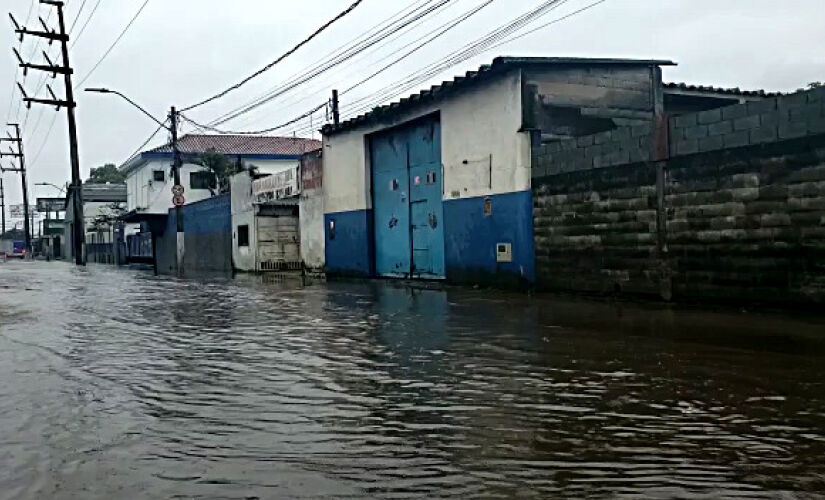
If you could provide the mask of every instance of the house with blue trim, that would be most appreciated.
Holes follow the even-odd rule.
[[[323,129],[324,218],[326,270],[330,275],[446,280],[459,283],[529,284],[535,280],[533,201],[531,190],[532,152],[543,144],[654,121],[664,104],[661,66],[673,64],[669,61],[540,57],[499,57],[491,64],[391,104],[383,106]]]
[[[201,155],[209,151],[224,155],[231,160],[243,165],[253,165],[266,172],[274,173],[296,167],[299,163],[301,155],[318,147],[318,142],[301,138],[230,135],[202,135],[190,134],[180,138],[178,146],[183,158],[183,164],[180,170],[181,182],[185,190],[186,205],[212,197],[216,190],[216,181],[213,175],[194,162]],[[119,167],[127,176],[128,213],[135,219],[141,219],[141,215],[165,215],[172,206],[172,190],[173,185],[172,164],[173,157],[171,144],[167,144],[138,154]]]
[[[183,212],[186,229],[186,268],[190,270],[225,271],[233,268],[233,254],[244,247],[237,226],[249,223],[239,221],[235,215],[245,215],[244,207],[232,207],[229,193],[220,194],[214,174],[197,163],[203,153],[212,152],[224,155],[229,160],[236,163],[238,172],[244,172],[253,167],[258,176],[273,175],[297,169],[303,154],[320,148],[320,141],[305,138],[231,135],[206,135],[190,134],[180,138],[177,144],[183,158],[180,176],[184,192],[185,203]],[[170,143],[138,154],[119,167],[126,174],[127,210],[125,221],[131,223],[140,223],[140,232],[132,236],[141,248],[151,251],[152,255],[138,255],[144,261],[153,261],[160,272],[172,272],[175,264],[175,232],[169,230],[173,205],[173,152]]]

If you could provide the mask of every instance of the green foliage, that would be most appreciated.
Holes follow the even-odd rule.
[[[236,164],[224,155],[216,152],[213,148],[199,156],[193,163],[202,167],[206,171],[213,173],[217,179],[220,193],[224,193],[229,191],[229,181],[232,175],[236,174]]]
[[[105,164],[104,166],[97,168],[92,168],[87,183],[92,184],[104,184],[108,183],[115,184],[122,184],[126,182],[126,174],[122,172],[113,164]]]
[[[808,89],[814,89],[823,87],[824,84],[822,82],[816,81],[817,82],[812,82],[808,84]]]

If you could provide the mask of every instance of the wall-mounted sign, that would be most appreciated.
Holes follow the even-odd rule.
[[[65,198],[37,198],[37,206],[36,208],[38,212],[60,212],[65,210]]]
[[[297,166],[284,171],[265,177],[253,181],[252,188],[252,193],[256,202],[261,203],[266,203],[271,201],[293,197],[300,193],[298,181],[299,170]]]

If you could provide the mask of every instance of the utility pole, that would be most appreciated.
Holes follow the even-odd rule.
[[[170,113],[170,129],[173,154],[173,171],[174,185],[172,189],[175,208],[176,224],[176,258],[177,272],[178,276],[183,276],[184,270],[185,245],[184,224],[182,208],[184,201],[180,174],[181,162],[181,158],[178,140],[178,120],[179,116],[175,107],[173,106]]]
[[[5,196],[3,180],[2,175],[0,175],[0,209],[2,221],[2,230],[0,231],[0,235],[6,234],[6,225],[5,202]]]
[[[63,2],[58,0],[39,0],[41,4],[51,5],[57,9],[59,32],[49,28],[41,17],[40,21],[43,31],[33,31],[19,25],[10,13],[11,19],[15,26],[15,32],[19,34],[21,43],[25,35],[47,39],[50,44],[55,41],[61,43],[62,65],[55,65],[44,51],[46,65],[31,64],[24,62],[18,51],[13,49],[25,76],[30,69],[52,73],[52,79],[61,73],[64,77],[64,83],[66,96],[66,100],[59,100],[49,85],[46,85],[52,99],[28,98],[22,85],[18,84],[28,108],[34,103],[56,106],[57,109],[66,108],[67,112],[70,149],[71,171],[71,183],[70,192],[72,200],[73,214],[73,244],[76,264],[81,266],[85,265],[85,254],[84,250],[85,236],[85,220],[83,214],[82,185],[78,147],[77,130],[74,111],[76,105],[73,94],[72,75],[73,71],[70,65],[68,45],[69,37],[65,29]]]
[[[22,138],[20,132],[20,128],[18,124],[10,123],[9,126],[14,128],[15,134],[14,138],[9,134],[4,138],[0,138],[0,143],[5,142],[17,143],[17,152],[10,146],[10,153],[4,153],[0,152],[0,158],[7,157],[17,158],[19,167],[5,170],[20,173],[23,196],[25,243],[25,247],[28,254],[31,254],[32,250],[31,240],[32,240],[31,224],[29,215],[30,207],[28,197],[28,187]]]
[[[338,127],[340,122],[339,102],[339,98],[338,89],[332,91],[332,105],[333,123],[335,127]]]

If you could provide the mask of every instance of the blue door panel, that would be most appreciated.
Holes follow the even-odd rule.
[[[372,142],[374,222],[375,240],[375,264],[376,272],[379,276],[396,277],[405,277],[409,275],[411,266],[409,222],[409,179],[407,173],[407,143],[392,135],[378,136]]]
[[[375,214],[376,271],[380,276],[443,279],[446,273],[444,245],[443,196],[440,125],[437,120],[430,120],[374,137],[371,142],[373,167],[373,195]]]

